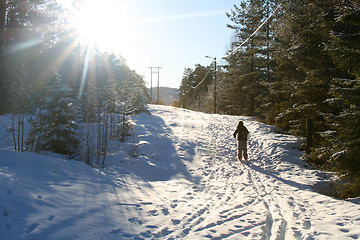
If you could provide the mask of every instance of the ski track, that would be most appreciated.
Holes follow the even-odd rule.
[[[137,151],[138,156],[124,160],[119,164],[119,156],[116,151],[110,152],[107,169],[81,168],[82,172],[72,174],[69,168],[48,169],[45,164],[43,179],[51,179],[58,183],[57,188],[60,192],[34,193],[33,200],[40,207],[36,210],[45,214],[34,214],[26,223],[22,231],[26,239],[169,239],[256,239],[271,240],[294,239],[360,239],[360,217],[356,217],[356,212],[360,212],[359,204],[332,198],[315,192],[313,186],[324,181],[324,173],[314,170],[305,169],[300,158],[301,152],[297,151],[298,141],[295,137],[276,133],[274,128],[254,121],[249,117],[244,117],[207,114],[169,107],[150,105],[151,115],[146,115],[133,119],[136,123],[137,141],[128,149]],[[235,160],[237,153],[237,142],[232,135],[240,119],[250,131],[248,142],[249,162]],[[0,205],[2,219],[8,219],[15,214],[19,215],[12,205],[5,206]],[[16,221],[7,220],[0,232],[17,231],[20,226]],[[59,194],[69,202],[61,202],[61,206],[70,214],[63,214],[57,207]],[[69,178],[58,180],[59,176],[68,176],[62,172],[69,172]],[[13,194],[12,189],[6,189],[6,197]],[[78,190],[75,194],[68,190],[71,186]],[[3,168],[3,175],[8,173]],[[53,182],[48,182],[50,189]],[[98,226],[102,226],[101,230],[97,231]],[[26,187],[30,183],[22,183]],[[111,164],[112,160],[118,164]]]
[[[273,134],[258,136],[260,124],[253,122],[251,118],[243,117],[212,115],[204,115],[200,123],[198,117],[196,122],[189,115],[198,114],[190,111],[159,107],[153,106],[151,111],[154,116],[163,117],[173,141],[178,154],[186,163],[187,172],[200,180],[187,182],[172,180],[167,183],[161,182],[152,182],[152,187],[141,188],[138,192],[138,199],[153,195],[160,196],[159,201],[146,204],[139,204],[130,208],[137,208],[137,215],[127,220],[135,226],[132,230],[141,232],[137,234],[122,233],[122,237],[145,239],[292,239],[327,239],[327,237],[316,237],[321,234],[316,229],[312,220],[315,211],[305,194],[311,187],[292,180],[292,175],[281,176],[282,172],[297,169],[301,173],[301,167],[282,161],[286,155],[286,150],[280,148],[282,138],[288,142],[290,138],[296,144],[296,138],[289,136]],[[232,135],[239,120],[243,120],[251,133],[248,144],[249,162],[235,161],[237,144]],[[194,146],[194,152],[188,154],[189,146]],[[354,234],[350,239],[357,239],[359,235]],[[270,138],[277,143],[271,145]],[[154,192],[146,192],[151,188]],[[133,188],[128,191],[133,192]]]

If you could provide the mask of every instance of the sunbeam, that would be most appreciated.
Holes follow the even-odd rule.
[[[78,98],[80,99],[82,95],[85,84],[86,79],[88,74],[89,64],[91,56],[91,49],[90,45],[87,49],[85,58],[84,62],[84,66],[81,79],[81,83],[79,91],[79,95]]]

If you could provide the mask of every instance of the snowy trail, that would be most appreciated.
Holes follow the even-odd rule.
[[[0,200],[0,238],[11,239],[262,239],[360,239],[360,201],[343,201],[317,193],[313,187],[326,186],[327,174],[319,171],[305,169],[300,158],[302,153],[297,150],[298,141],[295,137],[276,133],[274,128],[254,121],[248,117],[205,114],[171,107],[151,105],[151,115],[144,114],[134,117],[136,137],[124,145],[113,145],[104,169],[96,169],[79,162],[54,159],[28,153],[0,152],[0,179],[1,183]],[[235,161],[237,144],[232,135],[240,119],[250,131],[248,144],[249,162]],[[14,204],[15,200],[25,207]]]
[[[188,237],[202,237],[196,232],[203,231],[207,233],[203,236],[214,239],[220,239],[227,238],[241,234],[252,239],[256,238],[271,239],[284,239],[285,236],[291,234],[286,232],[289,221],[283,210],[279,205],[281,199],[284,195],[279,187],[276,187],[276,179],[269,179],[267,175],[263,173],[262,169],[250,163],[244,164],[234,160],[235,154],[236,144],[231,135],[238,119],[223,116],[227,119],[222,119],[218,115],[216,120],[211,117],[205,123],[205,128],[209,131],[207,136],[210,136],[210,148],[215,150],[202,160],[205,165],[202,176],[206,176],[206,186],[198,198],[214,200],[209,202],[203,215],[194,231],[194,225],[187,229],[191,229],[195,232]],[[249,152],[252,157],[259,157],[259,153],[256,153],[257,142],[250,141],[249,147]],[[295,200],[290,198],[292,208],[295,208]],[[302,225],[309,229],[309,223]],[[184,237],[184,234],[180,235],[175,237]],[[297,226],[291,229],[299,229]],[[286,210],[292,212],[291,208]],[[249,126],[250,131],[253,129]]]
[[[152,209],[143,221],[152,223],[153,229],[147,230],[147,237],[170,239],[328,239],[332,236],[329,232],[328,226],[321,228],[322,222],[325,218],[331,218],[321,213],[317,217],[316,206],[324,201],[329,203],[349,205],[353,211],[359,211],[359,206],[320,195],[313,191],[312,185],[324,179],[317,177],[318,172],[304,169],[299,158],[301,153],[293,148],[298,144],[295,137],[277,134],[269,127],[259,123],[253,122],[251,118],[202,114],[185,110],[152,105],[152,115],[163,119],[164,125],[169,131],[168,137],[172,139],[174,148],[186,166],[185,171],[198,181],[185,180],[178,176],[173,178],[166,182],[151,182],[153,189],[167,189],[159,193],[164,195],[162,202],[153,201]],[[237,123],[241,118],[251,133],[248,146],[250,158],[250,163],[244,163],[234,160],[236,155],[236,141],[231,137]],[[341,229],[336,221],[343,218],[343,207],[338,207],[333,221],[339,235],[346,238],[345,231],[351,240],[359,238],[359,232]],[[359,218],[351,223],[359,225]],[[145,216],[142,212],[138,216]]]

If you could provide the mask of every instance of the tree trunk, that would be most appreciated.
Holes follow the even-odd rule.
[[[11,129],[13,134],[13,138],[14,150],[17,151],[16,135],[15,134],[15,116],[16,115],[12,114],[12,129]]]
[[[108,140],[108,127],[109,129],[108,125],[109,115],[107,112],[105,115],[105,119],[104,134],[104,138],[102,150],[103,154],[102,168],[104,168],[104,165],[107,154]]]
[[[121,142],[124,142],[125,140],[125,133],[126,135],[125,130],[126,125],[125,127],[126,117],[126,111],[125,109],[122,115],[122,127],[121,138]]]
[[[40,151],[40,147],[42,132],[42,106],[40,106],[39,109],[39,118],[38,122],[39,126],[37,143],[36,146],[36,150],[34,151],[38,152]]]
[[[86,152],[87,164],[90,165],[90,159],[91,155],[90,152],[89,139],[90,135],[89,137],[90,133],[90,124],[91,123],[87,122],[87,129],[86,144]]]
[[[6,77],[5,76],[6,72],[4,64],[6,62],[4,57],[5,47],[5,28],[6,8],[6,0],[0,0],[0,86],[1,84],[0,93],[0,114],[3,113],[7,112],[6,104],[7,96],[7,90],[5,82]]]
[[[114,115],[115,115],[113,111],[110,113],[110,132],[111,140],[114,135]]]
[[[35,138],[36,130],[34,130],[32,134],[30,143],[28,144],[30,145],[27,150],[28,151],[32,151],[34,150]],[[33,129],[37,129],[38,127],[38,120],[37,118],[33,124]]]
[[[313,128],[312,119],[308,119],[306,125],[306,154],[309,154],[311,152],[311,148],[313,144],[312,133]]]
[[[99,160],[101,153],[102,138],[101,137],[102,133],[101,128],[102,130],[101,126],[101,122],[98,122],[97,133],[97,157],[96,162],[97,166],[99,164]]]
[[[20,112],[18,117],[18,121],[17,130],[18,128],[17,132],[18,138],[17,137],[18,145],[18,151],[22,150],[20,148],[20,139],[21,125],[21,116]]]
[[[21,132],[21,150],[23,153],[24,149],[24,118],[25,114],[24,113],[20,114],[22,115],[21,124],[22,124],[21,129],[22,127]]]

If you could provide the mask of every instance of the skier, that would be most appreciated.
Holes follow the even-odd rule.
[[[241,160],[242,160],[242,155],[243,155],[245,160],[247,160],[248,157],[247,152],[247,136],[249,132],[247,128],[244,126],[242,121],[239,121],[237,128],[234,133],[233,136],[238,139],[238,159]]]

